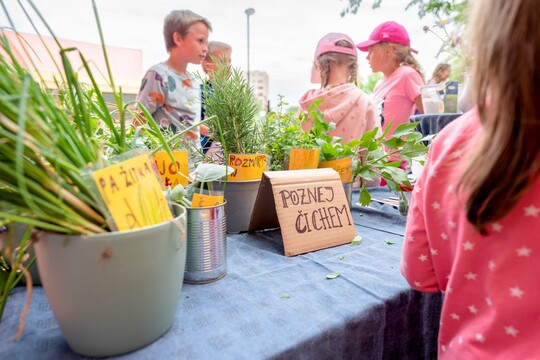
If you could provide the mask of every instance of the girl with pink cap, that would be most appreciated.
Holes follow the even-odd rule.
[[[404,27],[392,20],[381,24],[375,28],[367,41],[357,44],[358,49],[369,52],[367,57],[373,72],[383,72],[383,77],[376,86],[374,90],[374,95],[378,104],[382,104],[382,122],[384,127],[392,123],[389,135],[399,124],[408,122],[410,116],[414,114],[415,108],[422,114],[423,110],[420,92],[420,87],[424,85],[424,79],[418,63],[412,54],[418,52],[410,47],[410,40],[407,32]]]
[[[328,135],[341,137],[344,144],[354,139],[360,138],[364,132],[379,126],[376,109],[373,100],[356,86],[357,68],[357,51],[351,38],[345,34],[337,33],[329,33],[320,40],[317,46],[311,76],[312,83],[321,83],[321,88],[308,90],[300,99],[300,111],[307,111],[313,102],[321,99],[323,100],[319,107],[324,116],[325,121],[335,123],[337,127]],[[311,129],[312,123],[311,119],[302,125],[306,132]]]

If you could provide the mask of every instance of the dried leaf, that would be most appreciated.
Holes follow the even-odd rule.
[[[351,243],[352,246],[356,246],[360,245],[362,241],[362,237],[358,235],[354,237]]]
[[[340,276],[340,273],[336,272],[329,274],[325,277],[328,279],[334,279]]]

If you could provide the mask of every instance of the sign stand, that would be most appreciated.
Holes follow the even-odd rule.
[[[249,231],[253,231],[281,227],[285,255],[290,256],[335,246],[351,242],[356,235],[355,227],[339,174],[331,168],[316,169],[264,172],[253,211]]]

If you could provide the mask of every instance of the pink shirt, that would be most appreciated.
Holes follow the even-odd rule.
[[[382,113],[384,120],[384,127],[388,126],[391,121],[393,124],[389,134],[400,124],[409,122],[409,117],[414,114],[415,106],[414,100],[420,95],[420,87],[425,84],[419,73],[409,66],[400,66],[389,76],[380,80],[375,87],[374,92],[374,96],[377,103],[384,100]]]
[[[514,208],[502,219],[487,225],[488,236],[482,236],[467,222],[464,211],[464,199],[455,192],[464,163],[479,140],[482,130],[476,108],[447,126],[439,133],[431,146],[427,162],[413,192],[408,217],[403,251],[402,272],[413,288],[422,291],[444,293],[444,302],[441,315],[439,337],[439,359],[540,359],[540,181],[536,182],[524,195]]]
[[[375,106],[372,100],[360,89],[356,85],[348,83],[336,87],[329,90],[321,89],[313,89],[306,92],[301,98],[299,102],[301,111],[308,111],[311,104],[316,100],[323,99],[319,107],[324,116],[325,122],[334,122],[336,125],[336,129],[329,133],[330,136],[338,136],[342,138],[342,143],[345,144],[354,139],[360,138],[364,132],[368,131],[380,126]],[[302,124],[304,130],[309,131],[312,125],[312,119]]]

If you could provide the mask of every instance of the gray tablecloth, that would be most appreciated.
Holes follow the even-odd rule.
[[[361,208],[355,205],[352,211],[358,234],[364,239],[359,246],[345,245],[293,257],[284,257],[279,230],[228,236],[228,275],[215,283],[203,285],[184,285],[173,326],[163,337],[145,348],[114,358],[121,359],[426,359],[435,359],[441,296],[420,293],[411,290],[401,275],[399,267],[405,219],[394,209],[387,205],[377,208]],[[43,288],[35,287],[24,333],[18,342],[13,341],[26,293],[24,288],[17,288],[10,296],[0,328],[0,359],[79,359],[78,355],[72,352],[65,341],[50,309]],[[340,277],[329,280],[326,275],[339,271]]]

